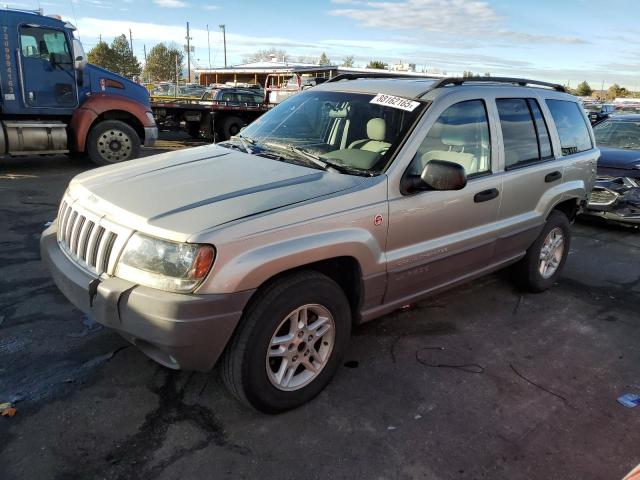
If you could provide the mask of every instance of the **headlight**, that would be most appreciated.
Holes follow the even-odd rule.
[[[205,277],[209,271],[215,256],[214,248],[210,245],[172,242],[147,236],[136,232],[128,241],[117,265],[115,275],[120,278],[146,286],[163,290],[182,293],[189,292],[195,289]]]
[[[151,123],[151,124],[155,125],[155,118],[152,112],[146,112],[146,115],[149,120]]]

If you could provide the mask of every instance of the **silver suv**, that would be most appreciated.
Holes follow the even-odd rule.
[[[558,279],[569,250],[571,222],[593,185],[598,152],[583,108],[560,86],[518,79],[409,79],[342,76],[296,95],[269,111],[228,142],[165,154],[86,172],[74,178],[63,197],[57,219],[41,236],[42,256],[61,291],[81,310],[116,331],[157,362],[174,369],[211,370],[217,362],[227,386],[238,399],[264,412],[280,412],[300,405],[318,394],[333,376],[348,345],[352,326],[374,319],[421,298],[512,264],[522,285],[535,292],[547,289]]]

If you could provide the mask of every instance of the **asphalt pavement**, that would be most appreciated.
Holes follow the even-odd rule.
[[[598,223],[575,223],[573,243],[563,276],[554,288],[542,294],[526,294],[513,287],[507,271],[486,277],[356,328],[345,363],[327,389],[308,405],[279,416],[265,416],[240,406],[223,388],[216,374],[174,372],[154,363],[115,334],[87,320],[58,292],[39,258],[38,240],[46,222],[53,220],[68,180],[92,165],[63,157],[0,159],[0,403],[13,401],[18,411],[14,417],[0,417],[0,479],[293,479],[619,479],[640,461],[640,408],[626,409],[615,400],[622,393],[640,393],[640,231]],[[182,135],[164,135],[165,139],[145,154],[194,145]]]

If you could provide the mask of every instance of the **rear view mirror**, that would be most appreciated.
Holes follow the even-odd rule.
[[[466,185],[467,181],[465,169],[459,164],[452,162],[440,160],[431,160],[425,165],[419,177],[416,175],[407,177],[404,182],[403,190],[409,192],[423,190],[437,190],[441,191],[452,190],[462,190]]]

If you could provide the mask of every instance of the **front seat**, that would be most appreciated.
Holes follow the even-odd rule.
[[[386,124],[384,119],[380,118],[373,118],[368,121],[366,129],[368,138],[355,141],[349,145],[348,149],[358,149],[365,150],[380,154],[385,152],[390,148],[390,143],[385,142],[386,130]]]
[[[456,163],[464,167],[467,174],[477,171],[477,161],[475,155],[464,150],[470,146],[470,142],[466,138],[465,125],[457,126],[445,125],[442,131],[440,141],[447,149],[445,150],[432,150],[425,153],[421,156],[421,171],[430,160],[441,160]]]

